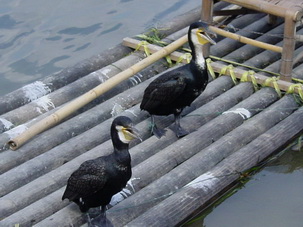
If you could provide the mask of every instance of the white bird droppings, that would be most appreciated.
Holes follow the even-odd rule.
[[[120,104],[116,103],[114,103],[114,105],[112,109],[111,114],[113,117],[118,115],[119,114],[124,111],[124,109]]]
[[[135,192],[135,190],[132,182],[133,180],[137,180],[140,178],[134,178],[130,179],[127,183],[127,187],[132,189],[130,190],[126,188],[125,188],[121,191],[113,196],[111,200],[110,205],[114,206],[115,205],[122,201],[123,200],[128,197]]]
[[[36,108],[37,112],[39,112],[41,115],[44,111],[45,112],[49,111],[49,108],[54,109],[55,107],[54,103],[51,100],[48,95],[43,97],[42,97],[34,101],[37,105],[38,107]]]
[[[107,73],[108,75],[111,71],[111,69],[110,68],[104,68],[100,70],[101,73],[107,76]]]
[[[243,119],[247,119],[251,117],[251,114],[247,109],[243,108],[236,108],[238,109],[223,112],[222,114],[226,114],[230,113],[239,114]]]
[[[215,185],[218,180],[217,176],[216,178],[212,173],[208,172],[207,172],[202,175],[198,177],[194,180],[185,186],[200,189],[204,189],[202,190],[207,191]]]
[[[7,130],[14,126],[11,122],[3,118],[0,118],[0,122],[4,125],[4,129]]]
[[[51,92],[51,90],[47,85],[40,81],[36,81],[23,87],[22,89],[25,94],[25,97],[28,98],[29,101],[32,101],[37,99]]]
[[[25,125],[20,125],[10,130],[5,132],[9,137],[10,139],[14,138],[22,133],[28,129],[29,128]]]

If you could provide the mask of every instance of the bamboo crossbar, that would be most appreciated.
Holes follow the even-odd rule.
[[[123,39],[123,44],[133,48],[136,49],[136,48],[140,42],[140,41],[134,39],[128,38]],[[277,83],[279,87],[280,90],[284,91],[288,91],[290,86],[294,85],[294,83],[289,82],[281,80],[278,80]],[[255,73],[254,76],[256,78],[256,82],[261,85],[263,85],[270,77],[262,75],[258,73]],[[221,72],[224,67],[226,67],[226,65],[218,62],[211,62],[211,66],[213,67],[214,72],[219,73]],[[243,69],[238,68],[234,68],[233,71],[235,75],[238,79],[242,79],[243,74],[248,71]],[[180,59],[180,57],[184,55],[184,54],[177,51],[175,51],[170,54],[171,59],[175,61]],[[148,44],[147,48],[148,48],[151,53],[152,53],[158,50],[160,48],[157,46],[152,44]],[[271,81],[267,86],[274,87],[274,85]],[[298,94],[299,90],[295,87],[294,92]],[[229,75],[230,75],[230,71],[228,70],[225,72]],[[186,63],[186,59],[182,59],[182,62]],[[144,50],[144,47],[140,47],[139,50]],[[251,81],[250,77],[247,79]]]
[[[265,49],[280,53],[282,53],[282,47],[277,46],[254,40],[237,34],[226,31],[222,29],[218,28],[214,26],[210,26],[210,30],[211,30],[217,34],[226,37],[236,40],[243,43],[259,47]]]
[[[75,99],[51,115],[43,119],[32,126],[18,136],[12,139],[8,143],[10,149],[15,150],[21,146],[27,141],[36,135],[55,125],[74,112],[87,104],[123,81],[127,79],[143,69],[177,49],[181,46],[187,42],[187,36],[184,36],[179,39],[175,41],[167,46],[161,49],[148,57],[137,63],[113,77],[109,79],[105,82],[99,85],[93,89]]]
[[[291,15],[293,20],[295,21],[302,16],[302,11],[295,7],[291,1],[289,1],[289,8],[286,8],[277,4],[271,3],[265,2],[267,1],[253,0],[244,0],[246,1],[240,0],[223,0],[226,2],[230,2],[228,3],[239,5],[249,9],[252,9],[257,11],[261,11],[265,13],[285,18],[287,15]]]

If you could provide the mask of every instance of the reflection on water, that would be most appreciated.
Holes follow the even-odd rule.
[[[266,227],[289,227],[299,227],[303,226],[303,218],[302,214],[303,206],[303,198],[302,194],[303,188],[303,152],[295,151],[288,151],[276,160],[272,162],[260,172],[252,177],[252,179],[241,189],[211,211],[204,219],[187,226],[194,227],[202,226],[209,227]]]
[[[60,0],[29,0],[25,1],[15,0],[0,0],[0,96],[12,91],[24,85],[47,76],[59,70],[73,65],[121,42],[124,37],[133,36],[154,26],[161,21],[167,20],[186,12],[201,5],[201,1],[191,0],[156,0],[152,1],[144,0],[103,0],[105,1],[95,0],[88,1]]]

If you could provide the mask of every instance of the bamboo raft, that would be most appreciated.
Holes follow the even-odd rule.
[[[133,119],[144,141],[131,144],[133,175],[126,188],[115,196],[107,213],[108,219],[116,226],[179,226],[183,224],[197,212],[208,205],[216,198],[237,182],[243,172],[259,163],[284,147],[301,134],[303,130],[303,109],[298,101],[302,95],[302,85],[275,79],[269,72],[278,73],[281,54],[226,38],[218,37],[218,43],[210,49],[211,56],[215,56],[208,62],[214,75],[223,74],[211,81],[200,97],[189,107],[184,110],[181,125],[192,133],[178,140],[169,127],[173,122],[172,116],[155,118],[160,127],[167,127],[166,137],[158,139],[150,134],[150,120],[147,113],[138,109],[145,88],[155,77],[167,70],[166,62],[163,58],[146,67],[144,50],[164,57],[169,51],[171,60],[187,62],[184,53],[170,49],[160,54],[161,48],[156,45],[148,44],[140,45],[140,41],[128,37],[119,45],[45,79],[26,86],[0,98],[0,215],[0,226],[85,226],[85,215],[81,214],[77,206],[61,199],[68,177],[83,161],[110,153],[112,148],[109,136],[109,126],[116,115],[126,115]],[[282,20],[275,25],[269,25],[265,14],[249,14],[226,22],[228,28],[240,28],[235,33],[251,39],[281,46],[283,37],[272,35],[282,33],[284,25]],[[169,43],[176,40],[181,44],[186,42],[187,25],[200,19],[200,9],[195,9],[162,25],[159,31],[167,37],[162,41]],[[67,114],[59,115],[81,96],[87,97],[81,106]],[[303,79],[303,66],[298,59],[293,70],[293,78]],[[116,80],[116,75],[127,71],[131,70],[121,82]],[[103,88],[108,81],[113,81],[114,89]],[[296,56],[302,51],[302,43],[298,43],[295,52]],[[217,10],[228,6],[221,2],[214,6]],[[99,84],[103,90],[100,94],[93,88]],[[32,132],[29,136],[14,140],[28,131]],[[42,122],[44,128],[31,131]],[[246,65],[263,71],[253,72]],[[241,64],[230,66],[230,62],[236,62]],[[303,35],[303,29],[298,28],[298,33]],[[143,50],[134,52],[130,47]],[[138,65],[143,68],[134,69],[133,65]]]

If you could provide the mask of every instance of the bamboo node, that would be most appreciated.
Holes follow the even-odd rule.
[[[234,72],[234,66],[230,64],[231,65],[228,65],[222,68],[219,74],[219,76],[224,75],[228,75],[227,72],[227,70],[229,70],[229,74],[231,77],[235,85],[237,84],[237,79]]]
[[[211,64],[212,62],[211,58],[207,58],[206,61],[207,68],[209,73],[212,77],[214,79],[216,79],[216,77],[215,73]]]
[[[277,77],[270,77],[272,78],[267,78],[264,83],[263,86],[268,86],[266,87],[270,86],[270,83],[272,83],[275,90],[280,98],[282,97],[282,94],[279,86],[277,82],[280,79]]]

